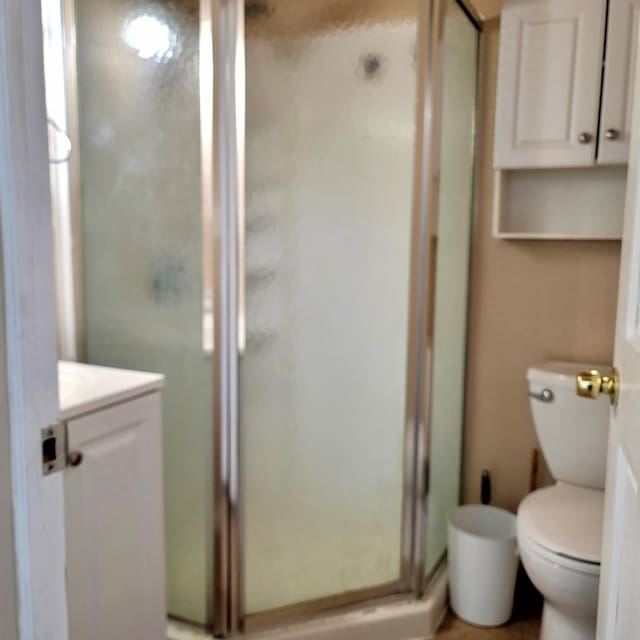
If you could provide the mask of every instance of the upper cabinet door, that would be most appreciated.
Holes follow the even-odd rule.
[[[598,158],[598,164],[626,164],[628,159],[633,91],[635,73],[638,21],[640,14],[640,0],[610,0],[604,77]]]
[[[502,11],[496,128],[495,166],[499,168],[583,166],[594,164],[598,129],[598,120],[606,9],[606,0],[510,0]]]

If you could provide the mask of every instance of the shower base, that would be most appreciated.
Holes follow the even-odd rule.
[[[428,640],[433,637],[446,612],[447,606],[447,573],[446,566],[442,566],[431,581],[424,598],[418,601],[409,598],[397,600],[392,603],[370,606],[360,610],[342,614],[329,615],[311,621],[264,632],[247,634],[239,636],[246,640]],[[212,636],[183,624],[170,622],[168,629],[168,640],[210,640]]]

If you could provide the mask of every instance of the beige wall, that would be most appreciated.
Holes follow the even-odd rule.
[[[491,238],[491,221],[493,198],[493,135],[499,23],[495,20],[486,24],[484,35],[485,46],[479,178],[479,207],[473,247],[472,262],[463,492],[464,501],[478,502],[481,469],[487,468],[492,472],[494,503],[513,510],[528,491],[531,453],[537,442],[529,410],[525,376],[528,365],[549,359],[582,360],[611,363],[620,247],[619,242],[505,241]]]
[[[503,4],[503,0],[470,0],[470,3],[482,18],[486,20],[499,16]]]

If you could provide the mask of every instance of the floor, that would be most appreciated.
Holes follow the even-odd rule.
[[[525,616],[515,616],[513,620],[501,627],[493,628],[481,628],[470,625],[458,619],[450,613],[435,636],[435,640],[539,640],[540,629],[539,615]],[[208,640],[212,637],[203,632],[194,631],[184,626],[173,623],[168,635],[169,640]]]
[[[435,637],[438,640],[539,640],[540,624],[538,617],[530,618],[515,619],[506,625],[494,628],[485,628],[475,627],[460,620],[449,614]]]
[[[167,640],[212,640],[212,636],[204,631],[199,630],[189,625],[171,620],[168,622],[167,635]]]
[[[513,616],[509,623],[500,627],[487,628],[477,627],[464,622],[456,617],[453,613],[449,613],[436,635],[434,640],[539,640],[542,600],[524,574],[520,573],[518,580]],[[168,640],[210,640],[212,636],[177,622],[170,621],[168,632]]]
[[[524,574],[520,574],[518,581],[513,616],[509,623],[500,627],[488,628],[475,627],[460,620],[450,613],[435,636],[435,640],[539,640],[542,602],[541,598]]]

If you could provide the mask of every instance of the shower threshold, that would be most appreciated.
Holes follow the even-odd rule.
[[[247,640],[429,640],[435,633],[446,612],[447,600],[447,575],[446,564],[442,564],[430,582],[424,597],[419,602],[409,596],[380,604],[369,604],[358,610],[345,613],[336,613],[312,620],[264,632],[244,634],[238,637]],[[209,640],[214,637],[202,631],[170,620],[168,628],[168,640]]]

